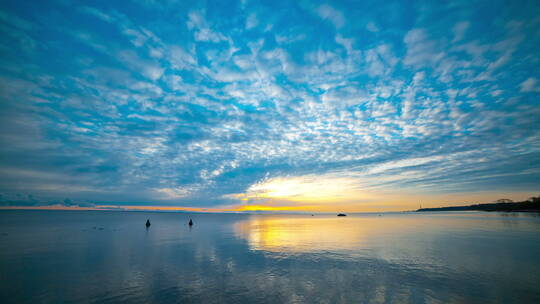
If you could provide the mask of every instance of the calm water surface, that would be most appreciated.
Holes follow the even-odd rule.
[[[540,217],[530,214],[473,213],[372,214],[338,217],[331,215],[253,215],[75,211],[0,211],[0,298],[2,303],[338,303],[540,303]],[[186,224],[190,217],[196,222],[191,229]],[[153,225],[147,230],[144,225],[148,217]]]

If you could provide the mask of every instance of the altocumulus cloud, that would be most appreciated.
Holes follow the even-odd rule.
[[[265,4],[254,1],[168,1],[157,3],[146,1],[3,1],[0,7],[0,189],[2,205],[83,204],[186,206],[206,208],[254,205],[277,206],[309,204],[311,209],[329,210],[331,205],[403,210],[419,197],[432,202],[460,193],[459,200],[504,192],[532,194],[540,187],[540,5],[535,1],[449,1],[441,4],[430,1],[361,1],[272,1]]]

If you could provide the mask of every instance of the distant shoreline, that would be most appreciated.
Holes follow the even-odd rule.
[[[540,212],[540,196],[538,197],[533,197],[526,201],[520,202],[503,202],[480,204],[476,204],[465,206],[452,206],[432,208],[421,208],[415,211],[418,212],[446,211],[476,211],[499,212]]]

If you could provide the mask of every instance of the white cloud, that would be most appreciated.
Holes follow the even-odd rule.
[[[187,23],[188,29],[195,31],[194,36],[196,41],[219,42],[228,39],[224,35],[216,31],[214,31],[203,17],[204,11],[195,10],[188,13],[188,19]]]
[[[494,90],[496,91],[492,91],[490,94],[494,97],[496,97],[502,94],[504,92],[501,90]]]
[[[160,96],[163,92],[161,88],[162,87],[160,87],[148,82],[143,82],[137,81],[139,82],[130,82],[129,84],[129,88],[135,91],[137,91],[141,93],[150,93],[154,95],[155,96]]]
[[[438,49],[436,41],[428,39],[425,29],[412,29],[404,36],[404,41],[407,47],[407,52],[404,60],[404,64],[416,67],[417,69],[426,66],[434,66],[445,54]]]
[[[130,37],[131,39],[131,41],[135,46],[140,47],[144,45],[147,42],[148,38],[148,37],[139,31],[133,29],[127,28],[122,32],[125,34],[125,35]]]
[[[319,6],[317,10],[317,14],[322,18],[330,21],[336,28],[340,28],[344,26],[345,22],[345,19],[342,13],[334,8],[326,4]]]
[[[537,85],[537,81],[538,82],[536,78],[531,77],[524,81],[520,84],[520,91],[523,92],[540,92],[540,85]]]
[[[108,15],[97,9],[92,7],[88,7],[84,6],[85,7],[80,8],[81,11],[87,13],[105,21],[111,23],[115,20],[112,16]]]
[[[149,79],[154,81],[160,78],[163,74],[164,70],[158,63],[142,59],[133,51],[121,51],[118,55],[119,60],[125,63],[127,67],[135,71],[140,72],[144,76]]]
[[[393,54],[389,45],[385,44],[381,44],[375,48],[365,51],[365,58],[367,65],[367,70],[368,75],[373,76],[388,74],[392,72],[394,66],[397,64],[398,60]]]
[[[203,17],[202,15],[203,11],[195,10],[192,11],[188,13],[188,18],[187,25],[189,30],[197,29],[202,27],[206,27],[206,22]]]
[[[330,89],[321,96],[321,100],[328,105],[337,108],[343,108],[351,106],[360,104],[364,102],[369,98],[366,93],[362,91],[355,86],[348,86],[332,89]]]
[[[201,28],[203,29],[199,29],[199,31],[195,33],[195,40],[199,41],[203,41],[214,42],[216,43],[227,39],[221,33],[215,32],[208,28]]]
[[[252,29],[258,25],[259,23],[259,21],[256,14],[254,13],[250,13],[246,20],[246,29]]]
[[[185,69],[196,64],[196,60],[192,53],[187,51],[183,48],[179,46],[168,46],[167,49],[167,58],[172,67],[179,70]]]
[[[177,75],[167,75],[169,76],[165,77],[167,84],[171,90],[175,91],[179,91],[183,89],[182,82],[182,77],[181,77]]]
[[[413,78],[413,85],[418,86],[425,78],[425,72],[421,71],[423,72],[419,72],[415,73],[414,77]]]
[[[377,117],[386,116],[391,114],[395,114],[396,110],[394,106],[390,103],[388,102],[385,102],[381,103],[377,103],[372,105],[372,117]]]
[[[346,50],[348,55],[351,56],[353,53],[353,46],[352,46],[355,40],[352,38],[345,38],[341,35],[337,34],[335,39],[337,43],[343,46]]]
[[[190,194],[190,190],[186,188],[180,187],[176,188],[158,188],[154,190],[159,194],[160,194],[161,198],[166,199],[177,199],[186,197]]]

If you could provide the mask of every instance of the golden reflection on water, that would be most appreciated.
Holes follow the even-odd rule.
[[[304,253],[325,251],[330,252],[349,252],[381,248],[386,251],[390,248],[398,248],[395,254],[401,254],[397,251],[417,252],[414,255],[420,255],[421,248],[416,248],[419,241],[428,241],[439,233],[469,233],[474,229],[481,229],[494,232],[508,228],[507,222],[519,225],[520,229],[532,229],[524,223],[500,219],[496,221],[490,220],[489,214],[467,214],[447,216],[443,215],[385,215],[379,216],[375,215],[338,217],[334,216],[314,216],[252,215],[248,219],[234,223],[233,227],[234,233],[238,238],[245,239],[252,250],[263,250],[273,252]]]
[[[263,250],[275,252],[292,252],[343,251],[356,250],[360,249],[367,236],[382,228],[375,218],[359,218],[349,217],[345,218],[335,217],[316,217],[306,216],[296,217],[262,216],[255,215],[246,220],[234,223],[234,231],[237,237],[245,239],[253,250]]]

